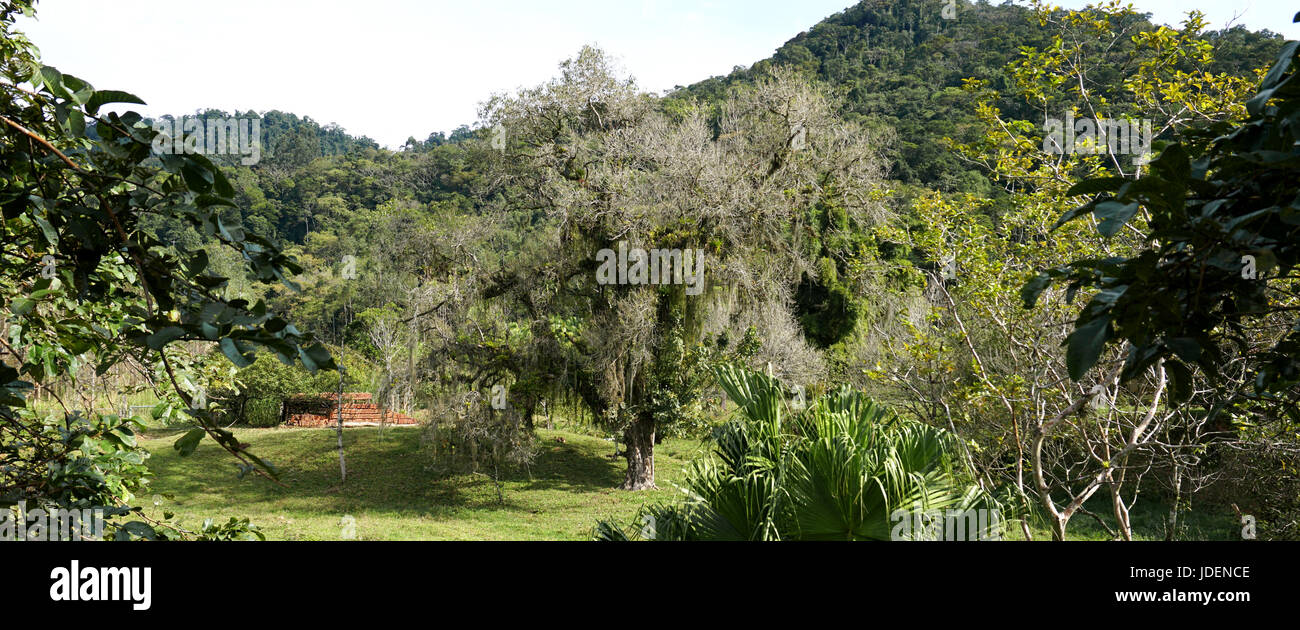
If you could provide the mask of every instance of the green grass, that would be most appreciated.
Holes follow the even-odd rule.
[[[165,510],[175,513],[183,526],[196,527],[206,518],[248,517],[272,540],[339,540],[344,515],[356,520],[356,538],[367,540],[585,540],[597,519],[608,518],[629,525],[642,503],[675,500],[682,495],[675,488],[687,463],[707,452],[696,440],[667,439],[655,449],[657,491],[629,492],[614,489],[622,480],[626,462],[608,457],[614,446],[601,438],[572,431],[539,429],[539,453],[529,470],[505,475],[502,503],[490,478],[479,474],[439,475],[432,456],[421,444],[418,427],[349,428],[344,431],[349,480],[341,485],[334,429],[235,429],[236,436],[279,469],[284,487],[252,474],[239,480],[233,457],[206,440],[192,456],[182,458],[171,448],[181,430],[153,429],[140,441],[153,455],[147,462],[155,477],[139,499],[155,517]],[[1232,512],[1201,507],[1180,517],[1186,528],[1180,540],[1240,540],[1240,526]],[[1137,540],[1162,540],[1167,506],[1148,498],[1138,503],[1131,515]],[[1071,520],[1067,533],[1071,540],[1110,540],[1108,533],[1091,517],[1080,513]],[[1114,526],[1107,498],[1100,493],[1086,507]],[[1045,523],[1030,523],[1035,541],[1052,539]],[[1007,522],[1006,540],[1022,540],[1018,523]]]
[[[630,524],[641,503],[680,497],[671,482],[680,480],[686,463],[705,452],[697,441],[669,438],[656,448],[656,480],[660,490],[637,492],[615,490],[625,471],[624,458],[609,459],[614,446],[600,438],[566,431],[539,429],[539,453],[528,471],[505,475],[504,502],[498,504],[495,486],[486,475],[436,475],[431,454],[421,446],[419,428],[389,427],[382,432],[377,428],[349,428],[344,431],[348,477],[341,484],[334,429],[238,429],[233,432],[256,454],[278,467],[285,488],[253,474],[238,480],[234,458],[207,439],[192,455],[183,458],[171,448],[180,432],[154,429],[141,442],[153,455],[147,462],[154,476],[140,499],[155,516],[165,510],[175,513],[183,526],[196,527],[208,516],[222,521],[231,516],[248,516],[270,540],[338,540],[344,515],[355,518],[357,540],[573,540],[586,538],[597,519],[610,518]]]

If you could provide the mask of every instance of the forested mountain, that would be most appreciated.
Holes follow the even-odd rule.
[[[1054,31],[1037,21],[1031,9],[1014,4],[958,3],[954,19],[944,19],[941,4],[926,0],[864,0],[796,35],[767,60],[673,91],[664,106],[695,100],[717,105],[734,86],[746,85],[776,66],[792,66],[826,83],[841,99],[842,114],[877,133],[889,162],[888,177],[907,187],[995,194],[984,170],[951,151],[945,137],[968,144],[984,131],[976,122],[972,96],[960,89],[967,79],[983,80],[1004,94],[1011,81],[1005,68],[1025,49],[1048,46]],[[412,138],[396,153],[381,150],[370,138],[353,136],[335,125],[323,126],[309,118],[272,110],[262,115],[263,162],[239,179],[248,224],[283,242],[303,243],[308,233],[326,226],[348,208],[375,207],[393,198],[409,197],[419,203],[448,202],[468,211],[473,205],[468,196],[474,168],[455,145],[477,133],[464,125],[448,135],[438,131],[422,141]],[[1267,64],[1282,46],[1281,36],[1239,27],[1205,34],[1217,52],[1209,71],[1240,76]],[[1010,118],[1031,118],[1027,103],[1008,95],[995,102]],[[1098,90],[1119,92],[1125,69],[1118,67],[1096,77]],[[1141,17],[1130,17],[1122,27],[1134,31],[1155,28]],[[1132,41],[1122,41],[1115,54],[1131,53]],[[208,110],[203,116],[226,116],[221,110]]]
[[[337,124],[322,125],[308,116],[300,117],[295,114],[272,110],[260,114],[256,111],[232,112],[216,109],[205,109],[190,114],[166,115],[160,118],[172,124],[179,119],[256,119],[260,121],[260,143],[262,158],[266,164],[282,167],[300,167],[317,158],[341,155],[364,149],[378,149],[379,145],[371,138],[353,136]],[[150,125],[155,121],[148,118]],[[221,160],[225,163],[231,160]]]
[[[716,128],[718,107],[737,89],[745,89],[776,67],[791,67],[822,82],[838,100],[841,115],[867,129],[888,162],[885,175],[901,192],[891,202],[907,217],[909,199],[927,189],[975,192],[1001,201],[979,212],[995,212],[1009,203],[984,166],[963,157],[945,138],[968,145],[987,133],[975,114],[976,96],[961,87],[972,78],[1000,92],[994,103],[1009,119],[1031,119],[1037,116],[1027,102],[1014,96],[1008,66],[1027,49],[1050,46],[1053,26],[1040,23],[1031,9],[1012,4],[958,3],[954,20],[944,18],[937,3],[920,0],[865,0],[793,37],[770,58],[675,91],[662,101],[664,111],[677,111],[698,103],[710,112]],[[335,126],[323,127],[309,118],[274,111],[263,114],[264,161],[249,168],[225,159],[237,192],[238,222],[282,245],[306,246],[302,254],[335,259],[347,254],[362,256],[371,231],[357,222],[401,208],[428,216],[482,214],[483,152],[475,153],[465,140],[491,138],[491,129],[459,128],[448,136],[439,131],[422,142],[411,138],[399,152],[380,149],[369,139],[353,137]],[[840,254],[819,253],[821,272],[811,271],[796,293],[797,312],[813,342],[825,348],[848,336],[865,311],[844,276],[870,258],[903,257],[916,264],[933,263],[933,252],[908,250],[886,239],[857,236],[840,245]],[[1211,70],[1239,76],[1266,64],[1282,44],[1279,36],[1237,28],[1204,36],[1217,47]],[[507,256],[543,219],[541,211],[510,210],[490,246],[497,256]],[[1117,65],[1090,76],[1096,91],[1124,96],[1125,67]],[[203,240],[189,226],[159,226],[166,240],[197,248]],[[1147,20],[1132,15],[1117,17],[1117,28],[1132,32],[1155,29]],[[339,303],[318,312],[326,319],[319,321],[337,342]],[[821,233],[830,234],[842,228],[831,213],[815,219]],[[1134,42],[1123,37],[1110,53],[1117,59],[1133,53]]]
[[[1006,67],[1026,48],[1041,48],[1050,44],[1054,30],[1035,19],[1033,10],[1020,5],[958,2],[954,19],[944,19],[941,4],[930,0],[864,0],[794,36],[770,57],[734,72],[674,90],[664,106],[695,100],[717,106],[732,88],[749,84],[775,66],[790,66],[824,81],[841,99],[842,115],[865,125],[880,137],[889,163],[888,177],[908,187],[992,193],[985,170],[962,159],[943,139],[969,143],[984,133],[974,114],[974,98],[960,88],[967,79],[983,80],[1004,94],[1011,83]],[[262,115],[263,161],[254,178],[240,177],[250,212],[246,218],[281,241],[302,243],[314,224],[334,220],[342,210],[331,200],[372,208],[390,199],[408,196],[419,203],[452,202],[468,210],[468,187],[474,168],[455,145],[479,133],[463,125],[448,135],[437,131],[422,141],[410,138],[399,152],[382,151],[372,139],[352,136],[336,125],[322,126],[310,118],[272,110]],[[1283,44],[1280,35],[1237,27],[1204,35],[1217,51],[1209,71],[1240,76],[1269,63]],[[1033,115],[1027,103],[1008,94],[994,103],[1011,118],[1026,119]],[[1120,93],[1125,68],[1117,67],[1095,77],[1097,90]],[[1155,29],[1147,19],[1128,16],[1120,27],[1133,32]],[[1113,54],[1132,53],[1133,41],[1122,40]],[[208,110],[202,116],[226,116],[221,110]],[[287,169],[300,175],[287,178]]]

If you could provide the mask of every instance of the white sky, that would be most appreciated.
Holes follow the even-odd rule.
[[[19,25],[41,49],[44,62],[93,83],[99,89],[126,89],[148,102],[145,115],[184,114],[200,108],[278,110],[309,116],[323,124],[336,122],[353,134],[370,136],[388,147],[476,121],[476,105],[491,94],[540,83],[556,74],[556,65],[589,42],[616,56],[644,89],[659,91],[718,75],[770,56],[779,45],[831,14],[852,5],[852,0],[563,0],[460,0],[455,2],[406,0],[227,0],[218,3],[181,0],[44,0],[37,3],[37,21],[21,20]],[[1215,26],[1244,11],[1239,23],[1300,38],[1291,18],[1300,6],[1285,0],[1134,0],[1139,9],[1152,12],[1156,21],[1175,25],[1187,8],[1201,8]],[[139,36],[108,40],[103,33],[126,31]],[[1057,0],[1068,7],[1082,6],[1085,0]],[[937,11],[948,2],[934,0]]]

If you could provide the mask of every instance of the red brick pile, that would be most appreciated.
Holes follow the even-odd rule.
[[[338,421],[337,393],[321,393],[319,394],[295,394],[285,399],[281,411],[282,424],[289,426],[304,427],[321,427],[335,425]],[[344,426],[359,426],[378,425],[383,421],[389,424],[410,425],[417,424],[417,420],[407,415],[390,410],[385,414],[371,400],[371,394],[366,392],[343,393],[342,413]]]

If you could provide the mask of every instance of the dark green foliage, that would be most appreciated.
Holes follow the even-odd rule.
[[[860,314],[858,301],[847,286],[840,281],[834,262],[828,257],[818,259],[818,277],[814,280],[806,275],[800,284],[796,296],[797,314],[806,336],[820,348],[826,348],[843,339],[853,332]]]
[[[812,255],[817,261],[816,275],[805,274],[796,290],[795,312],[808,339],[821,348],[827,348],[845,339],[854,331],[861,313],[861,305],[850,286],[852,278],[844,278],[849,268],[875,252],[869,250],[866,235],[860,226],[852,225],[844,209],[834,203],[832,194],[810,210],[805,233]]]
[[[263,146],[269,148],[268,155],[273,159],[284,159],[290,163],[303,164],[315,157],[341,155],[365,149],[379,149],[378,144],[367,136],[356,137],[349,134],[335,123],[323,126],[307,116],[300,118],[295,114],[272,110],[261,115]],[[219,111],[205,113],[205,115],[226,115]]]
[[[126,92],[94,89],[88,82],[35,61],[30,43],[11,28],[15,12],[32,13],[30,1],[0,2],[0,137],[0,298],[5,308],[4,362],[0,374],[0,443],[8,452],[0,478],[0,499],[68,503],[82,496],[119,510],[141,478],[140,453],[129,438],[129,424],[109,416],[84,420],[85,430],[71,428],[83,422],[79,413],[63,406],[63,419],[31,409],[25,396],[35,382],[46,386],[70,375],[78,364],[87,361],[100,373],[130,357],[140,365],[161,364],[200,433],[210,436],[246,467],[274,477],[274,471],[216,424],[211,412],[179,387],[178,368],[163,350],[179,341],[211,342],[236,365],[247,364],[255,347],[267,348],[285,361],[298,361],[311,370],[334,367],[329,352],[259,302],[224,297],[229,279],[213,272],[206,250],[175,248],[144,227],[150,215],[188,226],[209,242],[234,251],[251,277],[263,282],[285,283],[302,269],[269,240],[248,231],[220,209],[234,206],[235,189],[222,170],[201,154],[152,155],[153,129],[136,112],[100,114],[103,104],[143,102]],[[89,475],[83,462],[112,459]]]
[[[270,353],[259,353],[253,363],[237,372],[234,379],[239,383],[238,391],[214,392],[214,398],[222,403],[227,415],[227,421],[257,427],[276,427],[281,421],[281,404],[285,398],[297,394],[315,394],[336,391],[339,381],[339,372],[334,370],[320,370],[313,373],[296,363],[286,364]],[[370,375],[370,365],[356,353],[337,349],[333,351],[336,362],[344,366],[349,389],[355,384],[368,382]]]
[[[240,391],[223,400],[235,421],[258,427],[276,426],[280,421],[280,404],[285,397],[294,394],[314,393],[335,390],[338,381],[336,372],[322,372],[314,375],[295,365],[286,365],[264,352],[254,362],[237,373],[236,380],[241,384]]]

